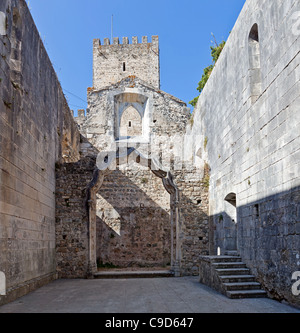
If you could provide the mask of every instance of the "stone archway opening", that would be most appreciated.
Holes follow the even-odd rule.
[[[236,194],[234,193],[230,193],[225,197],[225,201],[226,201],[236,208]]]
[[[171,269],[177,277],[179,274],[180,253],[179,235],[180,231],[179,216],[179,211],[178,207],[179,203],[179,197],[178,190],[175,184],[174,185],[172,174],[161,167],[158,162],[141,154],[133,148],[131,149],[127,149],[127,152],[123,155],[118,152],[103,153],[98,155],[97,164],[98,168],[89,189],[89,199],[88,203],[89,209],[89,260],[90,274],[94,275],[97,270],[97,193],[102,186],[105,178],[113,176],[116,168],[117,167],[127,163],[129,158],[135,162],[148,167],[155,176],[161,179],[164,188],[170,196],[169,218],[170,242],[170,254],[169,262]]]
[[[224,233],[224,246],[225,252],[229,253],[233,253],[237,251],[237,198],[236,193],[230,192],[225,198],[225,214],[223,223]]]

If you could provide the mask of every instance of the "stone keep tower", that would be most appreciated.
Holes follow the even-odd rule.
[[[121,45],[118,38],[114,38],[112,46],[108,38],[104,38],[104,45],[101,45],[100,39],[95,39],[93,43],[93,86],[96,90],[116,83],[129,76],[135,76],[146,82],[157,89],[160,89],[159,47],[159,43],[158,36],[152,36],[152,42],[148,44],[148,37],[144,36],[142,39],[142,43],[139,43],[137,37],[132,37],[132,44],[129,44],[129,38],[124,36]]]

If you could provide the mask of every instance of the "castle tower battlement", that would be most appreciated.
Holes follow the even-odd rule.
[[[103,44],[101,44],[101,40],[99,39],[94,39],[93,44],[94,42],[94,47],[105,46],[116,45],[120,45],[120,38],[118,37],[114,37],[112,41],[108,38],[104,38],[103,40]],[[153,46],[157,46],[157,48],[159,44],[159,40],[158,36],[152,36],[152,40],[150,44],[153,44]],[[122,37],[122,44],[124,45],[128,45],[130,44],[129,39],[128,37]],[[140,44],[137,36],[133,36],[132,39],[132,45]],[[149,43],[148,38],[148,36],[144,36],[143,35],[141,44],[147,44]]]
[[[116,83],[129,76],[135,76],[148,83],[158,89],[160,89],[160,74],[159,51],[159,40],[158,36],[153,36],[150,43],[147,36],[142,36],[142,41],[140,44],[137,36],[132,37],[132,43],[130,43],[128,37],[123,37],[121,44],[119,38],[115,37],[112,41],[108,38],[104,38],[103,45],[99,39],[94,39],[93,44],[93,86],[96,90]]]

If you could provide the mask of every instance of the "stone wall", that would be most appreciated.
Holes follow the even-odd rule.
[[[102,186],[97,195],[97,214],[98,220],[97,253],[98,261],[104,264],[110,263],[116,266],[125,267],[136,266],[147,267],[161,267],[170,265],[171,261],[171,235],[170,212],[170,196],[163,187],[162,180],[154,175],[148,168],[138,166],[135,162],[127,167],[123,167],[106,177]]]
[[[90,141],[92,145],[100,150],[110,149],[110,148],[120,136],[120,126],[123,113],[131,106],[135,108],[139,113],[142,119],[142,134],[135,139],[135,142],[146,143],[150,143],[151,137],[162,136],[183,135],[190,115],[190,111],[184,102],[162,91],[158,90],[133,75],[124,79],[120,82],[100,90],[88,90],[88,108],[86,114],[81,113],[76,119],[80,125],[81,133]]]
[[[7,297],[0,297],[0,304],[11,300],[24,294],[56,277],[55,238],[55,163],[60,160],[73,161],[79,158],[79,140],[80,136],[55,73],[26,4],[25,0],[1,0],[0,11],[5,23],[0,32],[0,188],[0,271],[5,272],[7,285]]]
[[[139,166],[135,163],[122,166],[104,177],[104,181],[96,192],[93,205],[90,204],[89,190],[95,183],[96,157],[88,156],[75,163],[57,165],[56,214],[56,232],[57,266],[58,276],[62,278],[85,278],[90,276],[90,257],[91,242],[94,242],[96,258],[100,267],[114,266],[119,267],[166,267],[176,262],[179,275],[198,275],[199,254],[207,255],[209,251],[208,196],[207,178],[207,169],[204,178],[200,180],[199,175],[192,166],[185,166],[183,170],[175,172],[174,181],[179,190],[178,225],[172,220],[170,214],[176,215],[174,211],[176,202],[170,200],[170,196],[164,187],[160,178],[155,175],[147,168]],[[95,214],[95,237],[92,241],[91,222],[91,214]],[[89,207],[94,205],[96,209],[92,212]]]
[[[199,255],[209,255],[209,213],[208,209],[209,205],[208,186],[208,170],[203,170],[203,175],[197,169],[186,162],[183,166],[183,169],[179,171],[174,171],[174,179],[175,183],[178,188],[180,201],[179,207],[180,217],[180,236],[181,242],[180,246],[181,250],[181,275],[199,275]]]
[[[132,137],[141,136],[142,134],[142,121],[141,117],[138,112],[133,106],[129,106],[124,112],[121,118],[120,123],[120,137]]]
[[[299,269],[299,226],[300,222],[299,207],[300,164],[299,137],[300,116],[299,112],[300,94],[300,53],[299,32],[297,21],[300,5],[296,0],[286,1],[248,0],[245,5],[210,78],[201,95],[194,112],[192,128],[188,130],[187,137],[190,141],[190,156],[196,160],[200,158],[207,161],[211,169],[210,184],[210,213],[213,222],[211,227],[213,231],[211,254],[216,254],[218,247],[223,254],[226,250],[233,250],[233,242],[227,242],[228,238],[233,240],[236,232],[236,248],[245,261],[272,296],[299,305],[299,299],[291,294],[292,273]],[[236,195],[236,207],[224,199],[231,194]]]
[[[257,276],[259,280],[269,292],[271,296],[279,300],[287,300],[292,303],[299,306],[299,296],[291,294],[292,277],[293,273],[299,271],[300,261],[300,256],[299,252],[300,246],[300,188],[297,187],[285,192],[281,192],[254,202],[238,207],[238,214],[242,222],[239,226],[238,231],[239,249],[246,261],[251,264],[252,272]]]
[[[134,75],[147,82],[157,89],[161,88],[160,87],[159,41],[157,36],[153,36],[150,44],[147,37],[143,37],[142,43],[138,43],[137,37],[132,37],[132,44],[130,44],[128,38],[123,38],[121,45],[118,37],[113,39],[111,46],[109,38],[104,39],[104,45],[101,45],[100,39],[95,39],[93,45],[93,88],[98,89],[112,85],[129,76]]]
[[[85,157],[74,163],[67,163],[57,164],[56,171],[56,223],[55,228],[57,273],[59,278],[88,278],[89,266],[89,221],[87,201],[88,199],[88,191],[89,185],[92,181],[96,163],[95,158]]]

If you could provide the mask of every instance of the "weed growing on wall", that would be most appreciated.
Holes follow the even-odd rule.
[[[205,68],[204,71],[203,75],[199,83],[198,82],[198,87],[197,89],[199,92],[201,94],[214,68],[216,63],[219,58],[221,53],[225,46],[226,42],[224,41],[223,40],[221,44],[218,44],[215,40],[215,46],[211,46],[211,54],[213,62],[213,64]],[[188,103],[195,107],[198,101],[199,97],[200,96],[198,96]]]

